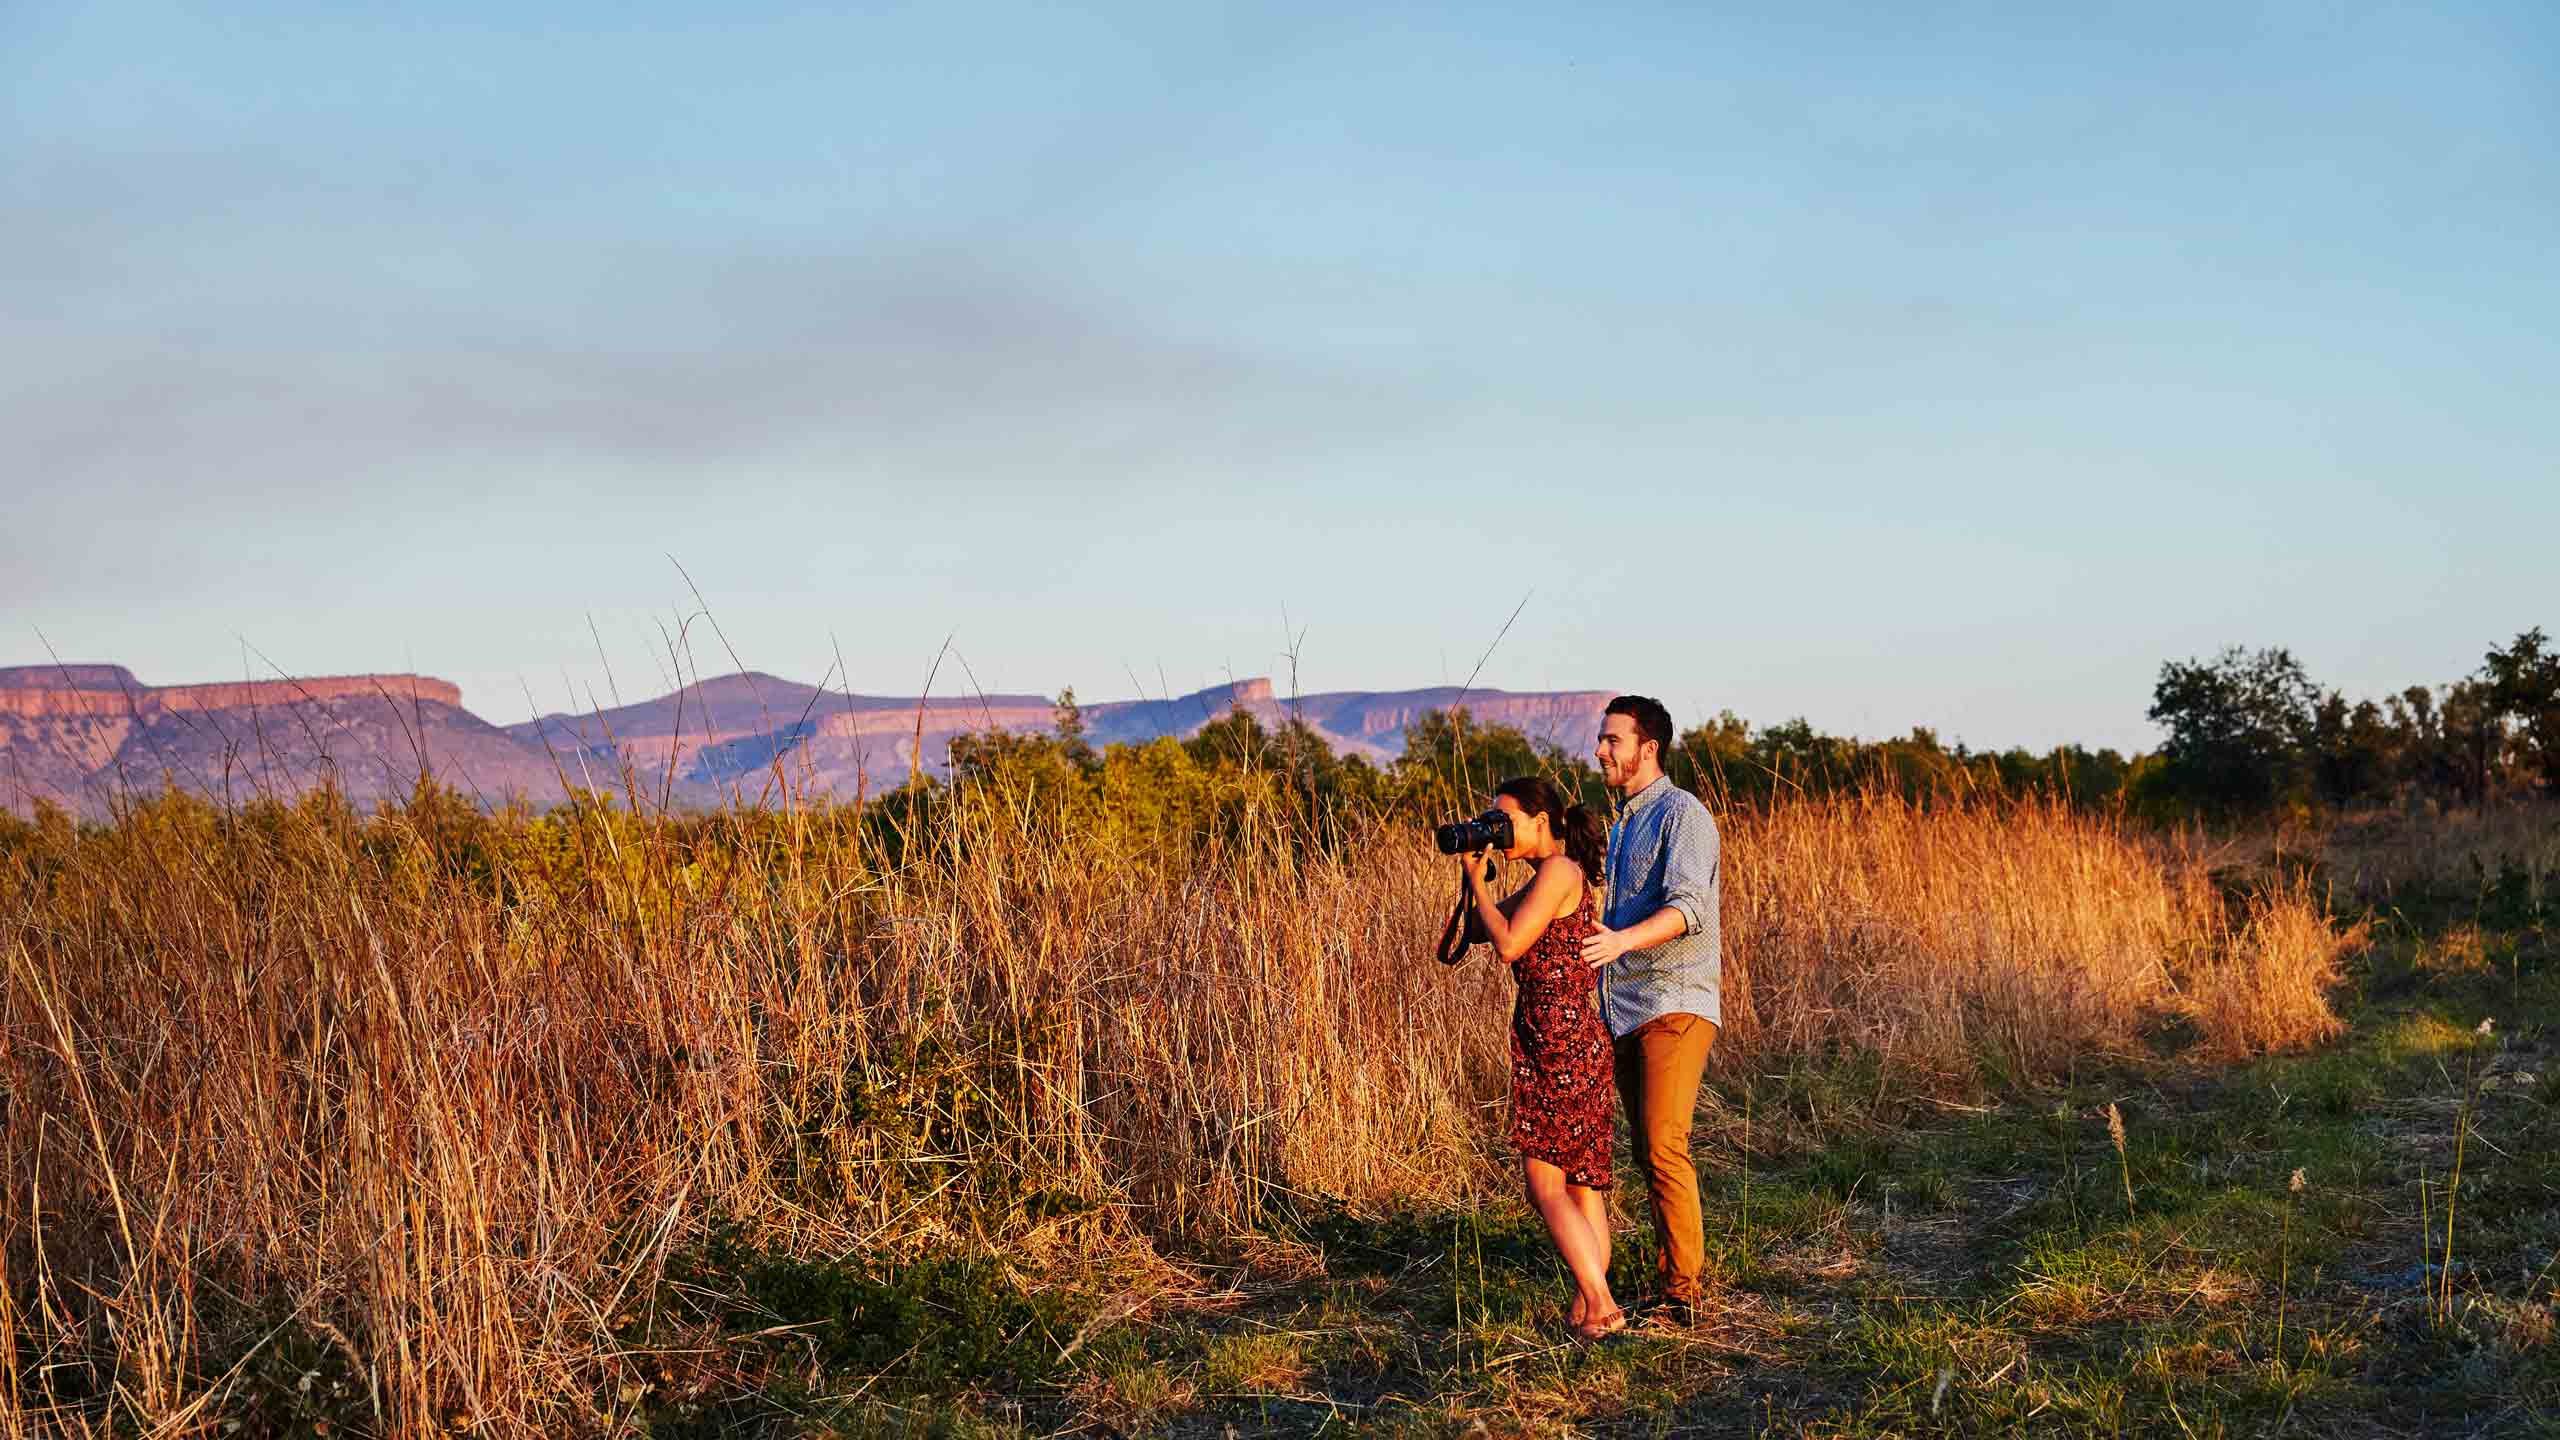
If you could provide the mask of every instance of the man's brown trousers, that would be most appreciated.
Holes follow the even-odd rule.
[[[1661,1294],[1667,1299],[1693,1303],[1702,1298],[1703,1235],[1700,1194],[1689,1147],[1692,1121],[1705,1061],[1718,1030],[1714,1023],[1694,1014],[1674,1013],[1656,1017],[1615,1040],[1615,1078],[1629,1122],[1631,1147],[1649,1188],[1658,1245]]]

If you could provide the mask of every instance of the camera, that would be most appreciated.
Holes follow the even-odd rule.
[[[1487,849],[1498,851],[1509,850],[1514,840],[1511,814],[1497,807],[1474,819],[1441,825],[1435,829],[1435,842],[1440,852],[1452,855]]]

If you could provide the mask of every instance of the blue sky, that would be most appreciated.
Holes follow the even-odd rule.
[[[695,609],[680,561],[749,665],[814,681],[841,650],[857,691],[913,694],[946,633],[984,688],[1116,698],[1278,670],[1293,631],[1307,690],[1461,681],[1524,594],[1485,683],[1656,692],[1685,720],[1722,708],[1879,735],[1923,723],[1977,744],[2152,743],[2141,714],[2162,659],[2279,643],[2350,695],[2456,677],[2521,628],[2560,626],[2550,538],[2560,531],[2560,13],[2547,5],[1778,6],[887,8],[185,7],[19,0],[0,13],[0,662],[121,660],[156,682],[407,667],[453,678],[491,719],[664,687],[663,631]],[[700,670],[730,668],[697,625]]]

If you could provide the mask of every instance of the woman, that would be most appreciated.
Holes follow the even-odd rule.
[[[1626,1327],[1626,1320],[1606,1284],[1611,1238],[1606,1192],[1610,1185],[1614,1100],[1611,1042],[1597,1009],[1595,975],[1579,954],[1597,913],[1593,882],[1601,873],[1606,838],[1599,820],[1586,805],[1568,805],[1555,784],[1535,776],[1509,780],[1496,789],[1495,807],[1510,815],[1512,844],[1501,855],[1536,865],[1529,883],[1497,902],[1486,882],[1488,850],[1460,857],[1460,893],[1440,943],[1439,959],[1455,964],[1474,943],[1488,942],[1513,969],[1517,992],[1511,1035],[1513,1094],[1511,1138],[1522,1159],[1525,1189],[1577,1284],[1568,1319],[1576,1335],[1596,1340]]]

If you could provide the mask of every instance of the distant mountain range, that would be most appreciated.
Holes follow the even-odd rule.
[[[759,798],[779,757],[797,784],[844,797],[893,789],[916,771],[942,774],[950,739],[969,730],[1048,731],[1056,719],[1051,698],[1019,694],[919,698],[851,695],[752,671],[700,682],[659,698],[612,709],[547,715],[501,729],[465,710],[456,685],[420,675],[380,674],[178,686],[147,686],[121,665],[0,667],[0,805],[25,814],[39,798],[84,816],[105,814],[115,794],[156,790],[165,782],[219,799],[298,795],[331,777],[358,804],[408,793],[422,769],[490,805],[515,797],[538,807],[558,803],[571,787],[620,788],[625,764],[680,803],[710,805],[728,797]],[[1406,729],[1427,712],[1462,704],[1478,718],[1577,749],[1590,741],[1610,691],[1516,693],[1448,687],[1389,692],[1330,692],[1282,699],[1258,677],[1169,699],[1088,703],[1081,713],[1095,744],[1187,736],[1236,708],[1276,727],[1294,713],[1339,752],[1382,762],[1400,753]]]

